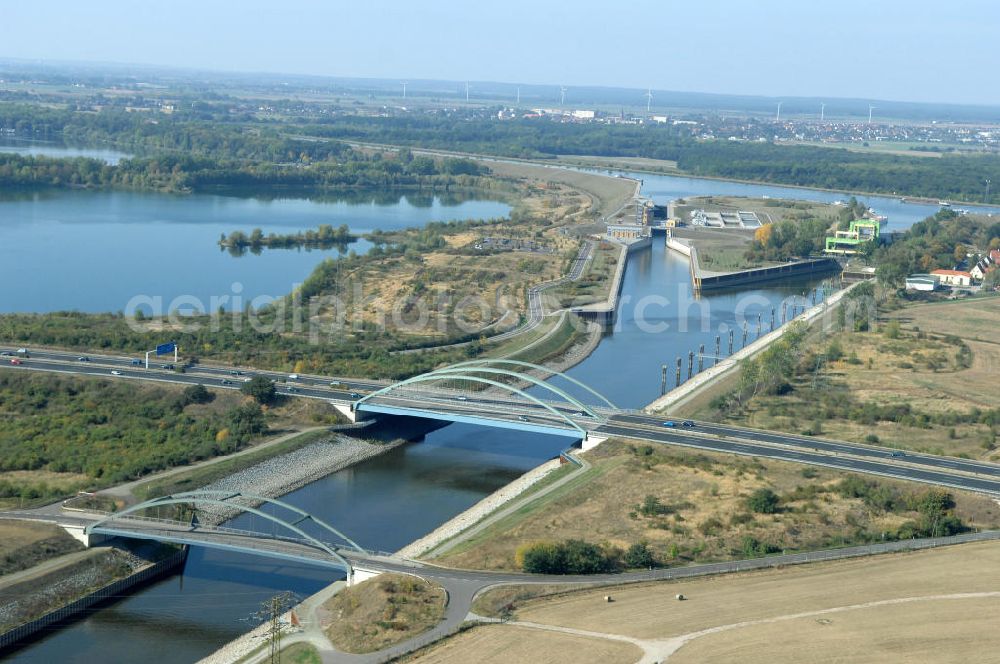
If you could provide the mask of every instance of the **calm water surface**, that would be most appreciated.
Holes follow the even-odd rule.
[[[51,192],[0,192],[0,284],[0,312],[44,312],[69,309],[86,312],[131,311],[137,296],[158,299],[165,314],[187,299],[208,310],[214,312],[213,298],[240,298],[262,304],[291,292],[325,258],[350,249],[362,254],[371,245],[362,239],[342,249],[316,250],[276,249],[235,257],[218,246],[219,235],[258,227],[267,233],[293,233],[323,224],[348,225],[356,234],[422,225],[434,221],[507,216],[510,206],[499,202],[412,194],[355,194],[348,197],[269,198],[233,195],[172,195],[146,192],[62,190]]]

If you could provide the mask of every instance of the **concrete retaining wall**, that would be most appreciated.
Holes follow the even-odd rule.
[[[165,575],[185,562],[187,554],[186,548],[167,558],[140,570],[126,577],[113,582],[89,594],[31,621],[18,626],[0,635],[0,650],[4,650],[16,645],[21,641],[55,624],[71,619],[97,603],[122,594],[126,591]]]
[[[787,324],[766,334],[712,367],[699,373],[692,378],[646,406],[644,410],[648,412],[655,412],[677,406],[691,398],[724,375],[738,368],[739,362],[756,354],[781,337],[788,328]],[[804,321],[808,326],[820,321],[827,325],[832,324],[831,316],[843,299],[857,284],[853,285],[832,295],[823,302],[812,307],[792,320]]]

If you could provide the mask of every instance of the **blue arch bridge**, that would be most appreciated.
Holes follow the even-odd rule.
[[[582,440],[585,449],[606,439],[598,430],[613,415],[621,412],[611,401],[589,386],[565,374],[532,363],[505,359],[480,359],[451,365],[403,380],[353,400],[334,402],[340,411],[353,421],[363,420],[366,412],[444,420],[565,436]],[[558,378],[567,385],[557,386],[550,378]]]

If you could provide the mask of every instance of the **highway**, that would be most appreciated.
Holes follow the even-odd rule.
[[[567,431],[571,429],[563,415],[593,435],[616,436],[662,444],[829,467],[840,470],[866,473],[1000,496],[1000,465],[972,460],[896,451],[887,448],[703,422],[685,428],[680,420],[672,427],[664,426],[667,417],[602,410],[600,421],[564,404],[550,404],[555,413],[533,403],[483,394],[464,395],[455,391],[411,386],[377,398],[372,403],[413,411],[414,416],[446,418],[456,416],[504,425]],[[0,357],[0,368],[15,371],[35,370],[98,376],[111,379],[196,384],[223,389],[237,389],[252,375],[263,375],[275,380],[279,395],[320,399],[345,404],[356,401],[364,393],[385,387],[387,382],[300,375],[297,380],[287,380],[289,374],[213,365],[195,365],[180,373],[169,369],[133,367],[131,357],[88,354],[89,361],[79,361],[80,354],[58,351],[30,349],[21,366],[10,365],[8,357]],[[12,353],[17,349],[0,349]],[[113,377],[111,370],[121,372]]]

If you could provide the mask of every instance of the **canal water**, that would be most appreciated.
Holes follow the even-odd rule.
[[[454,424],[427,435],[423,442],[402,447],[372,461],[338,472],[282,498],[332,523],[366,547],[392,551],[426,533],[523,472],[558,453],[565,446],[565,438]],[[193,549],[183,573],[144,589],[47,636],[10,656],[16,662],[84,661],[132,662],[154,652],[157,662],[192,662],[253,626],[247,619],[263,600],[286,588],[305,596],[337,578],[335,573],[229,553]],[[660,366],[704,343],[708,352],[714,350],[714,336],[745,317],[755,323],[757,312],[768,312],[789,297],[807,294],[816,282],[750,288],[744,291],[710,294],[696,300],[690,290],[686,260],[665,250],[659,237],[652,248],[633,255],[625,272],[620,318],[591,356],[568,372],[596,388],[622,407],[639,407],[659,396]],[[645,179],[644,193],[656,200],[711,193],[835,200],[844,196],[815,191],[656,176],[635,175]],[[865,199],[880,212],[896,216],[892,228],[904,227],[934,212],[936,207],[905,204],[879,196]]]

